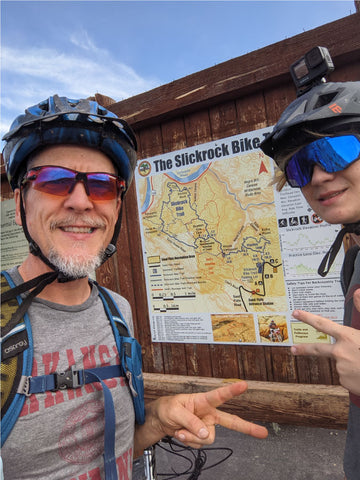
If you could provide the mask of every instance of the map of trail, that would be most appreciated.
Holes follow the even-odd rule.
[[[269,186],[272,176],[270,160],[259,152],[252,152],[212,163],[196,165],[165,173],[141,177],[137,184],[141,211],[144,247],[147,269],[147,278],[150,294],[152,313],[223,312],[279,312],[287,310],[287,302],[274,200],[273,187]]]

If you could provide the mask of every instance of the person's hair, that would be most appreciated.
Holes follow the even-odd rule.
[[[269,184],[275,186],[276,190],[279,192],[282,190],[285,185],[286,185],[287,181],[285,173],[278,168],[276,168],[275,171],[272,181]]]

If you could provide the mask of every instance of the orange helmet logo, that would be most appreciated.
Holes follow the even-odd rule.
[[[334,113],[338,113],[338,114],[342,112],[342,107],[335,103],[334,103],[330,105],[329,105],[328,109],[329,107]]]

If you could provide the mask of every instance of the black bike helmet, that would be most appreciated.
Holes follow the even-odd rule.
[[[316,134],[325,134],[329,136],[337,136],[356,132],[360,132],[360,81],[355,82],[333,83],[324,83],[316,86],[292,102],[285,110],[270,134],[260,145],[263,152],[275,160],[280,169],[284,171],[286,164],[286,159],[298,150],[319,138]]]
[[[129,125],[123,120],[94,101],[86,99],[75,100],[55,95],[25,110],[25,114],[18,116],[11,125],[10,130],[3,138],[6,143],[3,152],[5,167],[9,182],[13,189],[18,187],[26,168],[26,163],[29,156],[41,147],[62,144],[73,144],[91,147],[101,151],[110,158],[116,167],[119,175],[126,181],[126,189],[128,188],[132,180],[136,163],[136,155],[137,145],[135,136]]]
[[[360,133],[360,81],[355,82],[333,83],[323,83],[312,88],[292,102],[285,110],[270,134],[260,145],[263,152],[274,159],[280,170],[284,171],[288,160],[295,152],[319,138],[318,134],[329,136],[337,136],[356,133]],[[360,236],[360,222],[344,225],[319,266],[318,273],[322,276],[326,276],[341,246],[343,238],[346,233],[354,233]]]

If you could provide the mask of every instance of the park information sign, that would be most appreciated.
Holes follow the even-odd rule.
[[[15,219],[15,203],[13,199],[1,201],[1,270],[4,270],[20,264],[25,259],[29,252],[29,246],[21,227],[16,224]]]
[[[300,190],[286,187],[279,194],[271,184],[273,173],[273,161],[259,150],[259,145],[271,129],[267,128],[160,155],[139,161],[135,173],[152,339],[156,342],[256,344],[267,345],[289,345],[293,343],[318,341],[331,342],[330,338],[310,327],[293,319],[290,312],[298,307],[340,322],[343,314],[343,298],[339,281],[339,274],[343,257],[340,253],[327,278],[322,278],[317,273],[318,265],[334,239],[340,227],[327,224],[312,211],[302,196]]]

